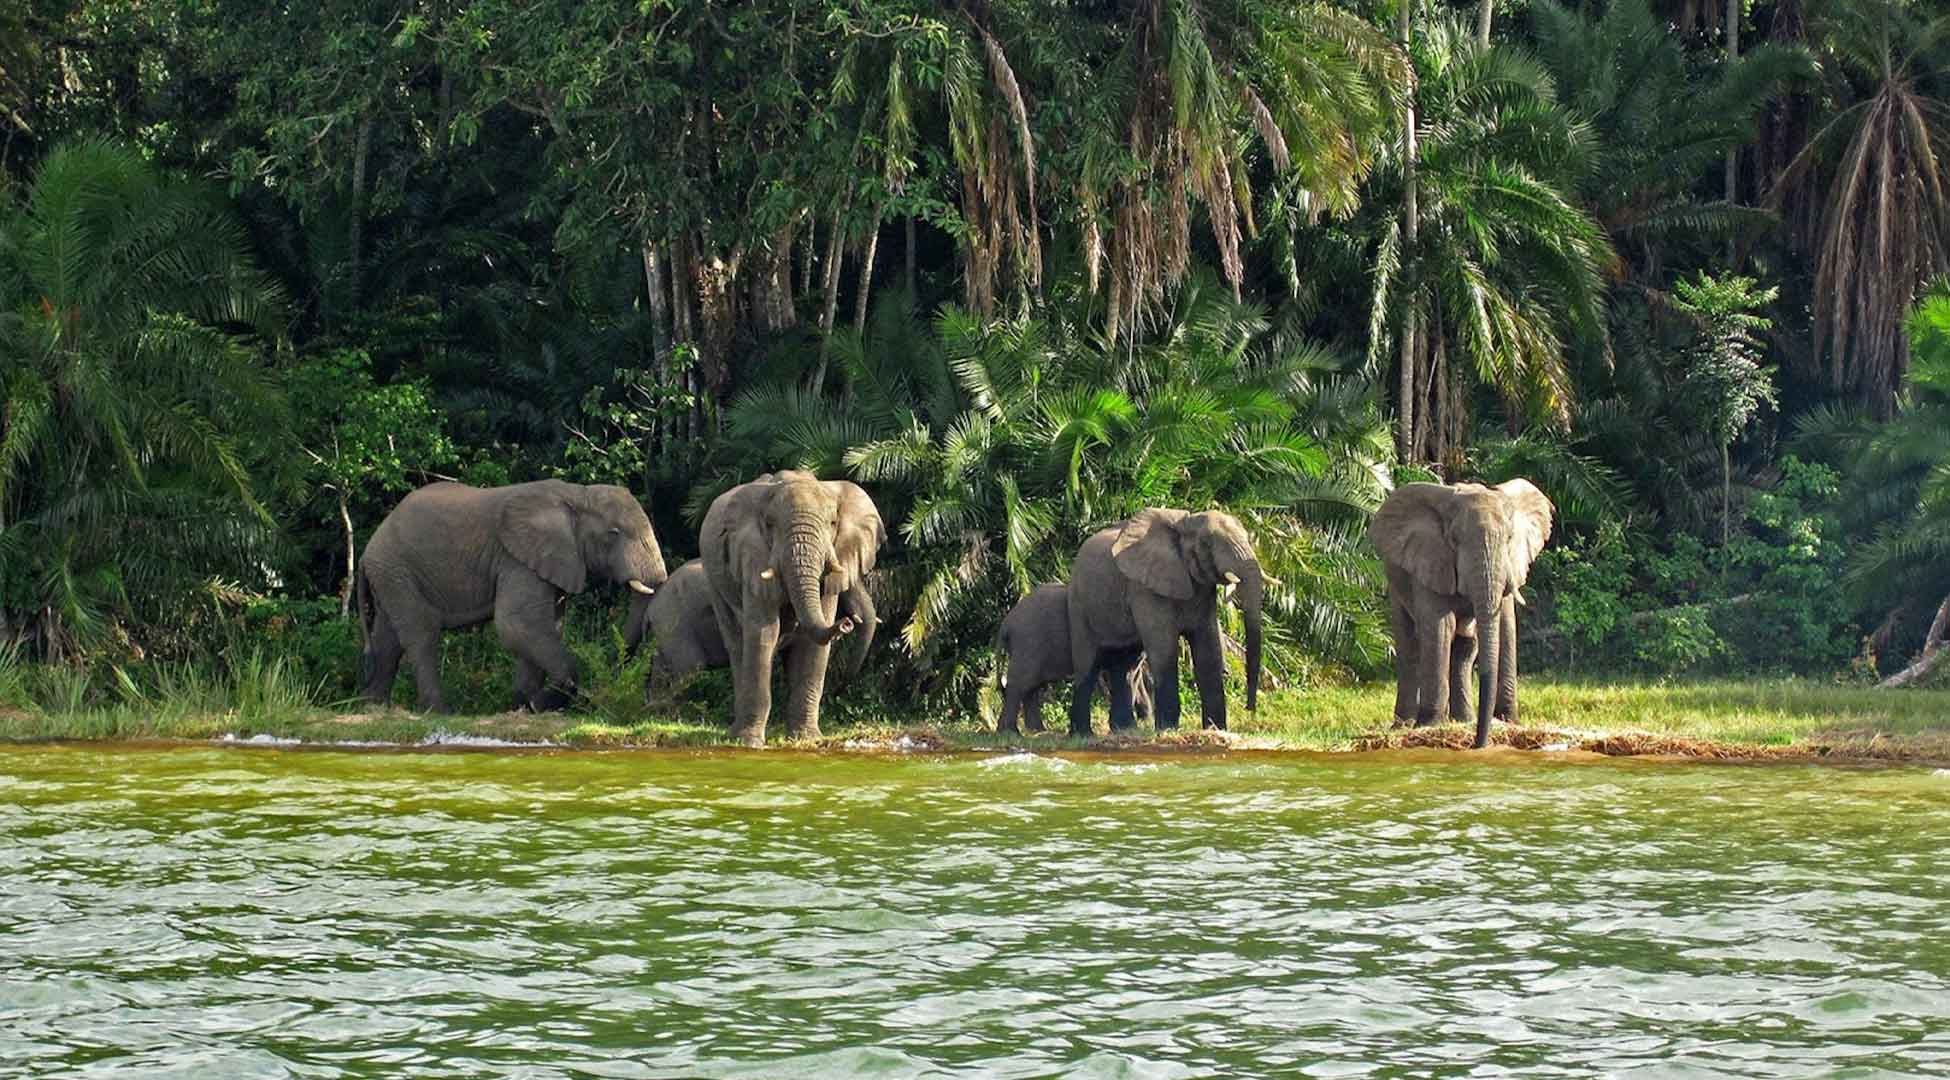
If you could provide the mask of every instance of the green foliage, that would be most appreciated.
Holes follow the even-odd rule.
[[[1748,501],[1744,529],[1728,544],[1715,548],[1683,531],[1660,538],[1617,522],[1607,523],[1586,537],[1550,546],[1540,557],[1531,581],[1532,615],[1519,623],[1532,646],[1525,654],[1527,667],[1586,672],[1667,675],[1737,672],[1769,672],[1808,675],[1840,674],[1848,665],[1860,633],[1840,577],[1846,550],[1837,513],[1842,494],[1840,477],[1832,468],[1785,456],[1777,484]]]
[[[281,306],[279,291],[254,268],[241,227],[208,190],[160,173],[132,149],[103,142],[80,142],[53,152],[0,223],[0,551],[0,641],[29,640],[40,654],[56,657],[108,641],[119,617],[158,620],[218,576],[260,576],[271,555],[271,521],[252,484],[251,465],[268,460],[284,429],[283,407],[249,331],[273,338]]]
[[[373,378],[371,357],[362,350],[339,349],[302,359],[287,376],[286,390],[293,402],[294,420],[312,466],[308,479],[320,489],[360,493],[361,498],[379,497],[386,502],[417,487],[431,472],[456,463],[456,450],[444,431],[444,415],[435,408],[425,382],[400,382],[379,386]]]

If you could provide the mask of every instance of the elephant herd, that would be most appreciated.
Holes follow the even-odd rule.
[[[879,620],[867,584],[887,530],[869,495],[853,483],[782,470],[732,488],[710,504],[700,532],[700,555],[670,574],[642,505],[623,487],[544,481],[490,489],[438,482],[407,495],[375,532],[357,569],[355,587],[365,640],[360,692],[371,701],[387,701],[402,658],[412,659],[421,709],[444,710],[437,660],[441,632],[490,622],[515,659],[515,708],[560,708],[574,694],[578,672],[559,632],[564,603],[594,579],[633,590],[624,641],[633,655],[647,634],[657,642],[650,683],[708,667],[730,667],[734,686],[733,738],[762,746],[771,711],[773,667],[784,662],[787,730],[795,738],[817,737],[820,701],[833,646],[841,636],[862,630],[855,669],[872,641]],[[1188,645],[1203,724],[1222,729],[1228,724],[1218,603],[1230,597],[1243,612],[1246,709],[1257,708],[1265,589],[1280,583],[1262,570],[1245,527],[1229,513],[1152,508],[1095,533],[1078,548],[1068,584],[1043,584],[1016,604],[996,633],[1004,700],[999,730],[1040,730],[1041,692],[1059,679],[1071,681],[1070,734],[1089,736],[1092,699],[1100,679],[1106,685],[1112,731],[1130,729],[1145,706],[1160,731],[1179,725],[1179,643]],[[1515,611],[1529,567],[1551,531],[1553,506],[1528,480],[1499,485],[1412,483],[1399,486],[1379,508],[1368,531],[1385,568],[1397,670],[1396,722],[1426,725],[1446,716],[1468,720],[1468,669],[1477,664],[1476,747],[1486,745],[1491,718],[1516,720]]]

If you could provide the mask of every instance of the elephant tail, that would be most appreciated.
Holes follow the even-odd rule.
[[[1007,625],[998,625],[993,644],[995,656],[997,686],[998,692],[1006,691],[1008,682],[1007,663]]]
[[[376,664],[372,643],[375,623],[377,613],[365,567],[362,562],[355,570],[354,585],[354,601],[362,636],[363,647],[359,668],[359,684],[362,688],[369,684]]]

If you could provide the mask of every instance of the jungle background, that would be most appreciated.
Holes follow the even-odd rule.
[[[1270,572],[1268,678],[1294,688],[1376,678],[1390,666],[1380,569],[1362,531],[1390,482],[1531,477],[1558,505],[1559,527],[1529,583],[1522,638],[1525,669],[1589,677],[1779,676],[1872,683],[1916,656],[1950,586],[1943,517],[1950,512],[1950,76],[1942,0],[1476,0],[1462,5],[1212,0],[752,0],[745,2],[23,0],[0,15],[0,692],[40,698],[152,693],[195,672],[285,670],[321,702],[349,696],[361,643],[345,611],[348,561],[401,495],[438,477],[489,485],[546,477],[626,484],[646,502],[671,567],[692,553],[703,507],[730,484],[785,465],[862,482],[891,527],[876,579],[885,642],[837,710],[974,711],[999,616],[1036,581],[1061,579],[1081,538],[1145,505],[1224,506],[1247,521]],[[489,635],[448,635],[449,696],[464,708],[503,708],[509,664]],[[571,638],[593,672],[619,670],[618,596],[576,602]]]

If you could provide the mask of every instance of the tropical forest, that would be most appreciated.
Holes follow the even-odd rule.
[[[1386,710],[1359,716],[1395,668],[1383,562],[1367,532],[1381,501],[1400,484],[1529,481],[1551,501],[1555,526],[1520,594],[1523,667],[1568,709],[1639,709],[1574,687],[1663,687],[1642,709],[1729,714],[1798,692],[1819,723],[1914,722],[1899,695],[1846,695],[1886,681],[1928,685],[1950,615],[1950,284],[1950,10],[1906,0],[1404,2],[772,0],[614,4],[29,0],[0,18],[0,694],[27,733],[173,722],[224,730],[354,698],[363,648],[354,579],[373,531],[410,491],[446,480],[485,488],[547,479],[624,486],[641,501],[670,570],[693,556],[712,500],[755,475],[792,468],[869,491],[886,534],[869,582],[884,632],[829,696],[828,715],[857,723],[994,727],[998,623],[1038,583],[1065,580],[1080,542],[1149,506],[1223,510],[1243,522],[1266,572],[1262,723],[1386,731]],[[593,735],[723,723],[731,679],[709,670],[647,705],[644,655],[625,645],[626,590],[590,588],[561,614],[583,677],[566,718]],[[457,713],[503,713],[514,662],[489,632],[445,635],[440,663]],[[1226,663],[1241,670],[1239,612],[1226,607]]]
[[[1897,1077],[1950,1075],[1950,4],[1946,0],[9,0],[0,4],[0,1077],[410,1080],[1476,1077]]]

